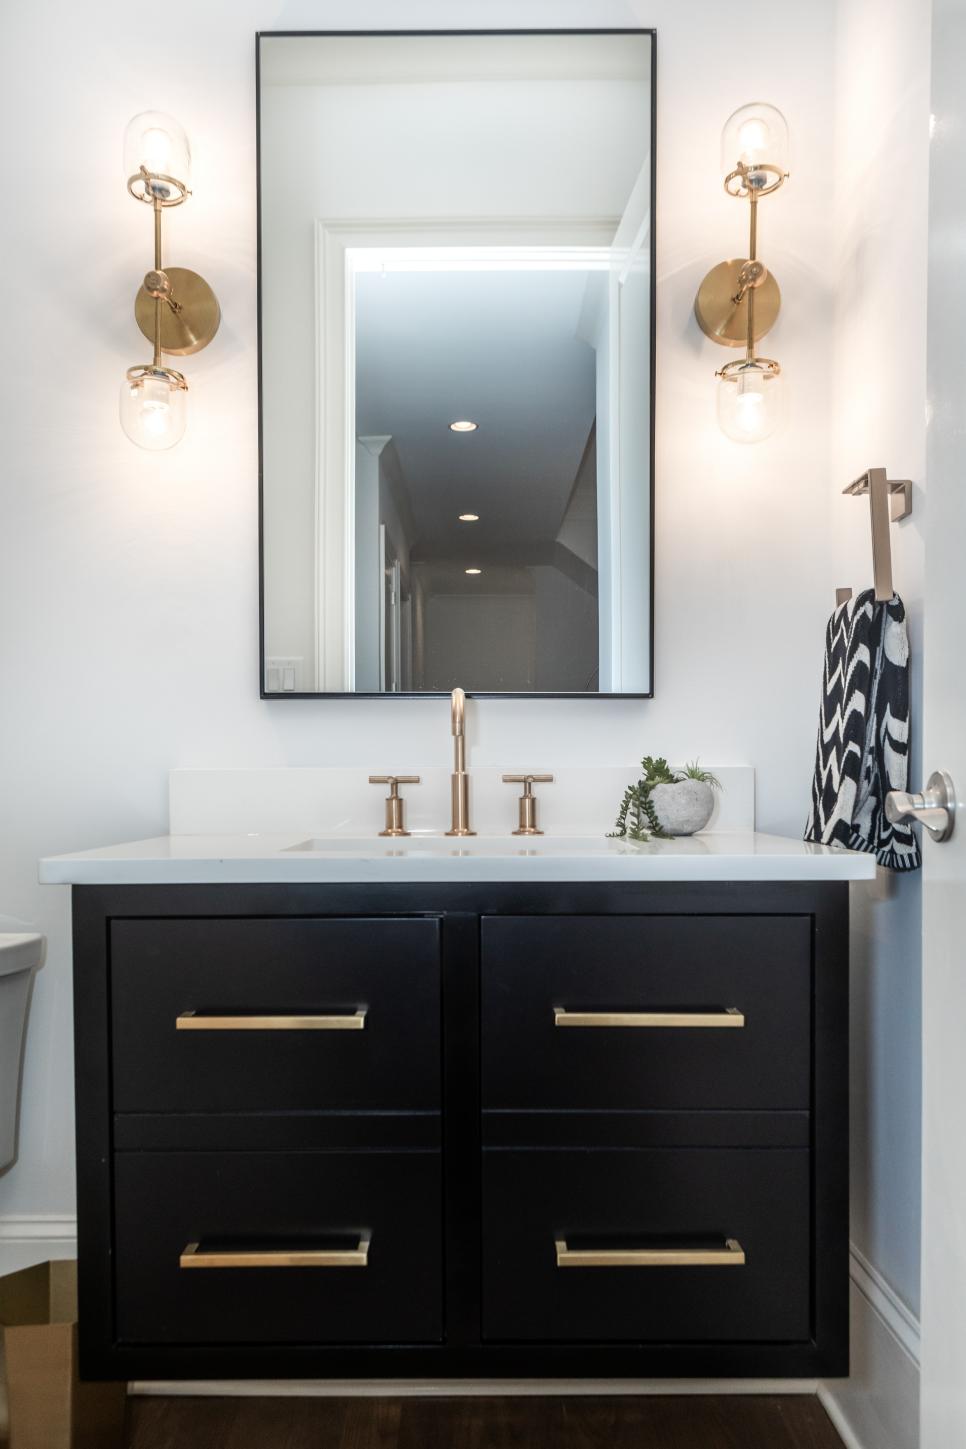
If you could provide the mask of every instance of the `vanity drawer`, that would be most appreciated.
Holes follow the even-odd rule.
[[[708,916],[649,916],[485,917],[482,922],[482,1098],[485,1109],[700,1110],[808,1109],[810,1101],[811,974],[811,919],[806,916]]]
[[[415,1343],[440,1341],[442,1334],[440,1155],[438,1153],[121,1153],[114,1156],[116,1339],[129,1344]]]
[[[810,1174],[808,1150],[669,1150],[622,1152],[486,1152],[484,1158],[483,1337],[490,1341],[707,1342],[805,1342],[810,1336]]]
[[[297,1110],[439,1110],[440,1095],[440,1034],[439,925],[436,919],[115,919],[110,925],[114,1110],[118,1112],[193,1112]]]

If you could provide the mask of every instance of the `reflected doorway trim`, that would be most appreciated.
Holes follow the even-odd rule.
[[[654,657],[655,455],[656,331],[656,132],[657,110],[657,33],[654,27],[547,27],[522,29],[388,31],[371,29],[356,31],[277,30],[255,32],[255,66],[256,225],[257,229],[256,276],[258,422],[259,646],[259,697],[266,700],[338,698],[415,699],[446,698],[445,691],[424,691],[393,694],[320,689],[287,693],[269,693],[265,687],[264,461],[262,343],[263,334],[262,315],[261,76],[261,39],[388,36],[561,35],[624,34],[650,37],[650,229],[649,248],[650,288],[650,386],[649,390],[650,426],[649,454],[650,458],[649,621],[649,690],[630,693],[470,691],[468,697],[500,699],[608,699],[612,698],[649,699],[654,697],[655,661]],[[316,452],[318,474],[322,442],[319,431],[323,425],[321,404],[316,410],[317,425]],[[545,228],[552,224],[542,217],[538,224]],[[317,334],[316,357],[322,350]],[[316,599],[319,595],[319,579],[316,575]],[[514,218],[513,225],[521,226],[521,218]],[[364,225],[369,231],[375,223],[368,221]],[[321,529],[317,520],[316,535],[318,541]],[[319,313],[316,307],[317,333]]]
[[[360,273],[378,271],[414,272],[599,270],[607,273],[613,265],[613,242],[618,218],[488,218],[398,219],[316,222],[316,365],[315,600],[316,680],[321,691],[355,693],[355,539],[356,461],[355,278]]]

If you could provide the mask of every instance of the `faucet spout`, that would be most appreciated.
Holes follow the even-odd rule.
[[[465,728],[465,692],[461,687],[457,687],[452,690],[451,699],[451,726],[453,737],[463,736]]]
[[[469,777],[465,768],[465,691],[458,687],[453,689],[451,696],[451,731],[454,741],[454,769],[451,779],[451,796],[452,802],[451,829],[447,832],[447,836],[471,836],[477,833],[470,828],[469,807]]]

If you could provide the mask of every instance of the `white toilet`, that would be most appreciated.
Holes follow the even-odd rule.
[[[16,1155],[18,1110],[26,1019],[34,973],[43,960],[44,937],[35,933],[0,931],[0,1173],[12,1163]]]

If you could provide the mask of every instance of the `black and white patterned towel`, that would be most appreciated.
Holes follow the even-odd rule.
[[[836,608],[827,625],[823,688],[811,806],[804,839],[824,844],[835,844],[875,854],[880,864],[894,870],[915,870],[921,863],[918,841],[909,824],[891,824],[885,817],[884,802],[888,790],[906,790],[910,736],[909,649],[904,606],[896,594],[888,603],[878,603],[871,588]]]

